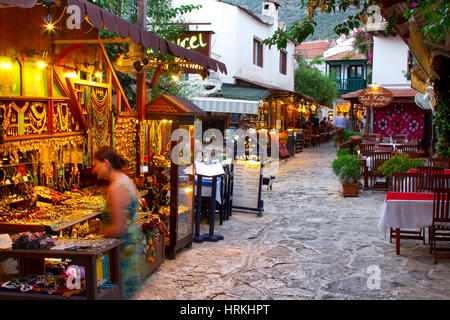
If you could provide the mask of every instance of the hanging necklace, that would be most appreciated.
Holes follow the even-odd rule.
[[[59,123],[61,131],[68,131],[69,125],[69,112],[67,104],[62,104],[57,108],[59,119]],[[63,115],[63,107],[65,107],[66,112]]]

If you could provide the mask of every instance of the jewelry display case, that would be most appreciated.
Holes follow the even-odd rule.
[[[141,128],[141,141],[146,141],[141,147],[140,171],[151,185],[148,200],[149,209],[154,213],[158,213],[167,225],[169,235],[166,239],[166,255],[173,260],[177,251],[192,245],[194,205],[193,197],[194,189],[194,176],[191,168],[194,157],[194,122],[196,117],[205,115],[205,112],[186,99],[166,95],[162,95],[146,106],[146,119]]]

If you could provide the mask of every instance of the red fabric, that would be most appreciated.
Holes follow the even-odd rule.
[[[432,193],[408,193],[392,192],[388,192],[386,196],[385,203],[389,200],[428,200],[433,201],[434,199],[434,194]]]
[[[409,168],[408,173],[416,173],[419,171],[416,169],[410,169]],[[444,174],[450,174],[450,169],[444,169]]]

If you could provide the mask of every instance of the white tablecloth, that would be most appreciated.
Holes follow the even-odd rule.
[[[384,204],[378,225],[378,231],[384,235],[388,227],[404,229],[407,228],[421,228],[431,226],[433,214],[433,200],[389,200]]]

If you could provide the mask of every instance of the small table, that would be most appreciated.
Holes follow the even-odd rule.
[[[409,228],[424,228],[432,225],[433,213],[433,199],[434,195],[431,193],[408,193],[388,192],[386,196],[385,203],[378,224],[378,232],[385,234],[388,227],[394,228],[396,232],[396,254],[400,255],[400,229]]]
[[[75,264],[84,266],[86,277],[86,296],[74,296],[67,298],[61,295],[53,295],[37,293],[0,292],[0,299],[53,300],[91,300],[104,299],[111,300],[122,299],[122,275],[120,255],[120,245],[126,241],[117,238],[114,243],[104,248],[90,251],[58,250],[24,250],[0,249],[0,255],[14,257],[19,259],[19,266],[25,264],[30,259],[56,258],[69,259]],[[113,283],[112,286],[101,293],[98,292],[97,283],[96,259],[98,255],[106,253],[106,251],[109,255],[110,281]],[[25,274],[19,274],[20,277]]]

